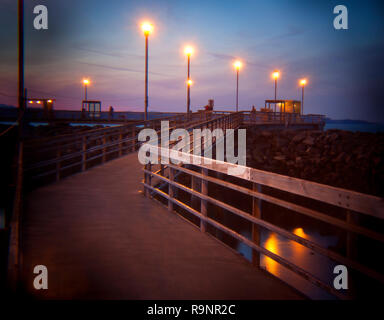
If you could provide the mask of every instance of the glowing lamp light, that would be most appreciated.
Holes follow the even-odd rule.
[[[83,84],[85,85],[89,85],[90,82],[89,79],[83,79]]]
[[[191,46],[186,46],[188,47],[185,47],[184,53],[188,56],[191,56],[192,55],[194,50],[193,49]]]
[[[152,34],[153,29],[153,25],[148,22],[144,22],[144,24],[143,22],[141,26],[143,33],[144,31],[144,35],[148,36],[151,32]]]
[[[272,75],[272,76],[274,79],[278,79],[280,75],[279,72],[280,71],[274,71]]]
[[[52,100],[49,100],[46,102],[51,103],[52,103]]]
[[[242,62],[238,60],[234,62],[234,67],[237,71],[238,70],[242,67]]]
[[[188,81],[187,79],[187,85],[190,86],[194,83],[193,82],[190,78]]]
[[[305,86],[307,84],[307,80],[306,79],[302,79],[301,78],[300,83],[301,86]]]
[[[31,101],[28,102],[31,104],[35,103],[31,100]]]
[[[37,104],[41,104],[41,101],[37,101]]]

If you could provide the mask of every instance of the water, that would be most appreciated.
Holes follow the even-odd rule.
[[[332,285],[334,277],[333,270],[337,263],[324,256],[319,254],[300,244],[277,234],[263,229],[261,233],[261,246],[274,253],[286,259],[310,273],[327,284]],[[286,268],[274,260],[266,256],[262,255],[260,261],[261,267],[298,290],[311,299],[335,299],[334,297],[316,286],[310,283],[295,273]],[[305,230],[299,227],[289,230],[294,234],[317,243],[323,247],[327,248],[337,243],[337,237],[320,235],[318,232],[309,229]],[[252,260],[252,249],[241,242],[237,249],[244,257],[250,261]],[[246,237],[250,238],[250,234],[243,233]]]
[[[324,129],[324,130],[335,129],[350,131],[373,132],[371,133],[380,132],[384,132],[384,124],[374,123],[350,122],[352,123],[334,122],[326,122]]]
[[[119,126],[122,124],[113,124],[107,123],[109,124],[97,123],[71,123],[68,125],[73,126],[88,126],[90,127],[99,126],[108,127]],[[46,126],[50,123],[46,122],[28,122],[29,125],[37,127],[38,126]],[[11,125],[15,124],[15,122],[5,121],[0,121],[0,124],[5,125]]]

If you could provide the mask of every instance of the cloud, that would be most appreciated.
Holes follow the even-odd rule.
[[[232,55],[220,53],[213,52],[209,52],[207,53],[216,59],[222,60],[231,61],[238,59],[240,57],[236,57]],[[264,63],[260,63],[252,61],[247,60],[243,60],[243,61],[247,66],[251,66],[259,68],[266,70],[271,70],[271,67],[268,66]]]
[[[84,62],[80,62],[78,61],[77,63],[90,66],[96,67],[113,70],[118,71],[127,72],[138,73],[142,74],[143,72],[143,70],[138,70],[124,67],[120,67],[105,65],[92,63]],[[171,76],[166,74],[153,72],[148,72],[149,74],[167,77]]]
[[[143,58],[143,56],[142,55],[128,54],[124,54],[112,52],[98,50],[96,49],[92,49],[86,48],[79,46],[73,46],[74,49],[85,52],[97,54],[111,57],[126,58],[126,57]]]

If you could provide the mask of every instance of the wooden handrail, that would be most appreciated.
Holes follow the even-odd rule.
[[[221,173],[228,174],[229,169],[241,168],[242,173],[236,177],[255,183],[256,183],[319,201],[372,216],[378,218],[384,219],[384,199],[378,197],[314,182],[270,172],[248,167],[239,166],[231,163],[212,159],[207,160],[206,158],[196,155],[179,152],[180,156],[188,158],[190,164],[202,163],[198,166]],[[167,151],[158,150],[162,152]]]

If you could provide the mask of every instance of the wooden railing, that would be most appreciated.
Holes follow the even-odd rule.
[[[136,150],[140,144],[137,140],[138,133],[143,128],[151,128],[159,130],[161,125],[161,121],[168,120],[170,123],[170,128],[182,127],[197,128],[199,124],[204,123],[213,119],[227,116],[227,120],[236,117],[237,121],[243,124],[253,123],[261,121],[268,123],[269,119],[273,122],[287,120],[278,113],[245,112],[244,111],[237,113],[226,111],[203,111],[188,115],[182,114],[145,121],[141,121],[119,126],[89,130],[80,133],[28,140],[24,146],[25,171],[27,182],[39,180],[43,183],[50,182],[80,171],[84,171],[93,166]],[[295,121],[303,123],[321,121],[322,116],[311,117],[307,116],[299,117]]]
[[[45,183],[57,180],[77,172],[84,171],[94,166],[121,156],[130,152],[136,151],[141,144],[138,140],[138,135],[141,129],[146,128],[152,128],[159,131],[161,127],[161,121],[169,121],[170,129],[181,127],[191,130],[199,127],[205,124],[209,126],[211,122],[217,119],[220,121],[231,121],[236,118],[240,121],[239,115],[235,116],[233,114],[225,116],[220,113],[210,112],[192,113],[188,116],[184,114],[145,121],[141,121],[119,126],[89,130],[80,133],[72,134],[67,134],[54,137],[43,138],[26,141],[24,147],[24,155],[25,165],[24,169],[27,185],[31,185],[35,186],[38,181]]]
[[[296,125],[301,124],[311,124],[324,125],[325,121],[325,116],[321,115],[315,115],[310,114],[306,115],[302,115],[294,113],[273,112],[249,111],[242,111],[243,117],[243,124],[274,124],[276,123],[280,124],[282,123],[287,125],[296,124]]]
[[[208,224],[254,249],[253,261],[258,267],[261,253],[267,256],[321,288],[339,297],[345,298],[331,286],[289,260],[270,251],[260,245],[259,227],[262,227],[283,236],[379,281],[384,282],[382,274],[356,261],[349,256],[345,256],[323,247],[319,244],[290,232],[263,219],[260,204],[265,201],[339,228],[346,231],[351,239],[354,234],[370,238],[380,243],[384,242],[383,234],[354,223],[350,217],[357,212],[363,215],[368,215],[380,220],[384,218],[384,203],[383,199],[342,189],[246,167],[244,172],[239,178],[251,186],[247,188],[225,180],[229,168],[236,165],[214,160],[209,165],[203,157],[197,155],[202,165],[147,165],[144,169],[144,184],[147,196],[159,195],[166,199],[169,210],[181,208],[198,218],[201,230],[206,232]],[[73,173],[85,170],[93,166],[137,150],[142,143],[137,140],[138,132],[143,128],[152,128],[160,132],[162,119],[170,122],[170,129],[182,127],[192,134],[193,129],[237,128],[242,124],[252,120],[253,112],[222,112],[201,112],[188,115],[180,115],[147,121],[141,121],[121,126],[91,130],[80,133],[27,141],[24,144],[24,156],[26,181],[46,178],[50,181],[58,180]],[[264,186],[324,203],[348,210],[345,220],[333,217],[311,208],[304,207],[295,203],[272,196],[263,191]],[[253,224],[251,240],[210,217],[208,210],[210,206],[221,208]],[[210,196],[210,191],[215,185],[247,195],[252,201],[252,211],[248,212]],[[296,120],[302,123],[316,123],[324,120],[322,116],[304,116]],[[182,190],[191,196],[191,201],[200,203],[197,209],[187,201],[182,201],[178,195],[177,190]],[[184,175],[190,177],[190,185],[183,184],[179,178]],[[272,121],[281,121],[280,114],[273,114]],[[256,113],[256,122],[263,115]]]
[[[354,235],[360,235],[371,239],[383,245],[384,237],[382,233],[354,223],[351,215],[359,214],[376,218],[380,220],[384,219],[384,199],[352,191],[247,167],[243,167],[243,173],[236,177],[247,183],[248,187],[241,186],[237,183],[229,182],[228,169],[235,168],[236,164],[213,160],[209,163],[202,156],[178,153],[190,159],[189,163],[201,163],[201,165],[184,164],[179,165],[169,164],[158,171],[158,165],[147,164],[144,168],[144,179],[143,183],[147,197],[159,197],[165,199],[169,210],[181,209],[189,213],[198,219],[201,231],[205,233],[209,225],[243,243],[253,249],[253,262],[256,266],[260,266],[260,254],[267,256],[300,276],[311,283],[339,298],[344,299],[349,297],[336,290],[330,283],[326,283],[310,272],[297,265],[295,261],[291,261],[267,249],[260,244],[260,227],[264,228],[302,245],[318,253],[384,284],[384,275],[380,272],[360,263],[350,255],[351,249],[355,244],[352,239]],[[261,211],[261,201],[271,203],[346,231],[347,235],[347,254],[343,255],[332,250],[327,249],[320,244],[286,230],[265,220]],[[316,209],[303,206],[263,192],[264,186],[317,201],[343,209],[347,212],[345,220],[321,212]],[[214,219],[214,213],[208,209],[220,208],[245,220],[252,224],[252,236],[248,238]],[[210,196],[212,190],[219,187],[249,196],[252,203],[252,212],[247,212],[223,201]],[[188,194],[192,198],[183,198],[178,196],[178,189]],[[190,179],[176,179],[179,174],[183,174]],[[170,152],[159,147],[159,154]],[[193,205],[197,198],[200,205]],[[169,155],[171,160],[176,159]],[[190,184],[184,182],[189,180]]]

